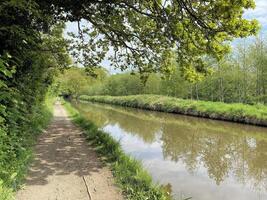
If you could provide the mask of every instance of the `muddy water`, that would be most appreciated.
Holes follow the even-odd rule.
[[[149,171],[152,176],[154,181],[164,185],[172,194],[174,198],[178,200],[191,197],[196,200],[267,200],[267,128],[258,127],[226,122],[203,119],[178,115],[140,110],[102,104],[80,103],[75,106],[88,118],[93,121],[104,130],[121,143],[123,149],[129,154],[142,161],[145,168]]]

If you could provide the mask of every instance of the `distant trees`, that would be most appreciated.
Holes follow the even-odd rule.
[[[84,93],[92,83],[93,81],[90,77],[90,80],[85,73],[85,71],[79,68],[71,68],[69,69],[64,71],[64,73],[60,74],[58,78],[57,79],[58,84],[60,88],[59,89],[62,95],[65,96],[69,96],[75,98],[80,94]]]
[[[258,101],[264,101],[266,104],[267,98],[267,44],[265,43],[264,42],[262,38],[257,38],[253,46],[253,48],[251,53],[254,58],[253,61],[253,71],[256,77],[255,78],[256,83],[255,81],[256,86],[255,95]]]
[[[211,59],[210,63],[213,73],[202,80],[191,82],[184,79],[178,66],[172,69],[174,71],[170,75],[164,76],[157,73],[153,73],[149,75],[145,85],[143,83],[140,79],[140,75],[136,74],[132,75],[129,73],[118,74],[109,76],[101,81],[97,82],[87,89],[83,94],[94,95],[130,95],[147,93],[145,94],[159,94],[184,98],[197,99],[213,101],[229,102],[254,103],[258,102],[263,103],[267,103],[267,97],[266,93],[267,83],[267,42],[262,38],[258,37],[247,45],[246,43],[240,43],[235,50],[234,53],[226,56],[219,63]]]
[[[266,92],[267,81],[266,83],[267,76],[266,72],[267,64],[267,42],[262,38],[258,37],[248,44],[243,43],[239,44],[234,53],[226,57],[221,61],[213,66],[214,71],[212,75],[207,77],[202,81],[195,83],[198,87],[198,89],[194,88],[193,91],[193,98],[196,99],[198,95],[200,99],[215,101],[230,102],[253,103],[258,102],[267,103]]]
[[[73,66],[68,69],[64,70],[64,72],[58,74],[55,79],[53,85],[53,89],[58,95],[62,95],[66,97],[72,98],[76,98],[80,95],[88,92],[94,85],[98,85],[100,82],[104,81],[106,76],[107,76],[107,71],[103,69],[98,69],[94,71],[95,75],[94,77],[87,73],[85,69],[86,68],[76,67]]]
[[[239,44],[233,54],[224,58],[221,62],[217,63],[213,68],[214,72],[213,74],[202,81],[197,83],[198,87],[199,98],[206,100],[228,102],[254,103],[256,102],[267,103],[266,92],[267,81],[266,83],[267,76],[266,72],[267,64],[267,42],[262,38],[258,37],[252,42],[247,45],[244,43]],[[197,91],[193,90],[195,100]]]
[[[96,95],[94,94],[107,95],[113,95],[117,96],[122,95],[136,94],[140,94],[143,93],[144,88],[141,80],[139,75],[132,75],[128,73],[123,73],[125,74],[118,74],[109,76],[105,79],[101,81],[95,82],[97,83],[93,85],[83,94]]]

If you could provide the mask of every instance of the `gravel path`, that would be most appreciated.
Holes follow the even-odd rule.
[[[25,185],[16,195],[16,200],[122,200],[123,198],[119,189],[115,186],[111,171],[105,166],[102,163],[92,148],[87,143],[82,135],[81,130],[74,125],[67,116],[66,112],[61,104],[55,104],[54,119],[47,129],[41,136],[35,148],[35,158],[29,170]]]

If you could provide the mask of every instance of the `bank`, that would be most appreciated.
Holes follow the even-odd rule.
[[[73,122],[84,130],[84,134],[87,140],[91,146],[93,146],[98,154],[105,158],[104,161],[109,165],[114,177],[116,182],[120,187],[126,199],[133,200],[147,199],[152,200],[170,200],[171,198],[167,191],[164,188],[157,184],[153,183],[151,176],[149,175],[147,171],[143,169],[142,164],[138,161],[129,156],[124,153],[119,143],[112,138],[109,134],[101,130],[92,122],[83,117],[81,113],[73,107],[71,103],[67,102],[64,102],[64,105],[71,118]]]
[[[158,95],[142,95],[120,96],[91,96],[83,95],[79,97],[80,100],[94,102],[111,104],[130,107],[142,109],[172,113],[181,114],[212,119],[228,121],[241,123],[262,126],[267,126],[267,106],[261,105],[262,104],[254,105],[249,105],[238,103],[226,104],[228,103],[203,101],[187,100],[177,98]]]
[[[16,192],[22,186],[30,164],[33,158],[33,147],[36,143],[37,138],[43,131],[47,126],[52,119],[53,115],[53,108],[54,98],[47,96],[46,100],[40,105],[36,105],[32,113],[25,116],[21,120],[21,125],[13,124],[13,127],[9,128],[13,131],[9,131],[10,135],[4,134],[6,129],[0,130],[0,195],[0,200],[13,200]],[[16,113],[17,115],[21,115],[21,113]]]

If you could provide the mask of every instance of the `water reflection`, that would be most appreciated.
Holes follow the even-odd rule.
[[[191,195],[195,199],[238,199],[243,200],[250,199],[267,199],[267,128],[242,125],[233,123],[210,120],[142,110],[118,107],[102,104],[80,103],[75,106],[87,117],[108,132],[117,139],[121,139],[122,145],[125,151],[132,154],[139,159],[143,160],[144,164],[156,180],[172,189],[174,195],[177,199],[184,195],[187,197]]]

